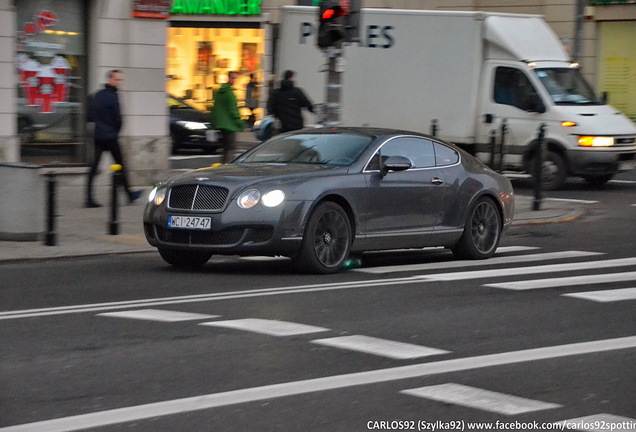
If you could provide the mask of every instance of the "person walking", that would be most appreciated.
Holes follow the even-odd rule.
[[[301,89],[294,86],[295,76],[295,72],[290,70],[285,71],[279,88],[275,90],[268,104],[269,112],[279,120],[281,125],[281,132],[287,132],[304,128],[304,122],[302,114],[302,108],[306,108],[310,112],[314,112],[313,104],[311,102]]]
[[[250,73],[250,80],[246,86],[245,99],[245,103],[247,107],[250,111],[250,115],[247,122],[248,127],[252,128],[256,120],[255,111],[258,107],[260,99],[260,91],[258,82],[254,73]]]
[[[230,161],[234,152],[236,139],[235,134],[243,130],[244,125],[239,112],[237,100],[232,87],[238,75],[237,71],[232,71],[228,73],[228,81],[220,86],[214,93],[214,104],[211,110],[211,117],[213,129],[219,130],[221,134],[221,142],[223,146],[223,158],[222,162],[226,163]]]
[[[117,91],[123,80],[123,75],[122,71],[115,69],[107,72],[107,81],[102,89],[91,98],[88,111],[88,122],[94,122],[94,158],[88,176],[85,207],[90,208],[102,207],[94,200],[93,191],[93,182],[98,170],[102,154],[106,151],[110,152],[116,164],[122,165],[123,186],[131,203],[138,199],[142,194],[142,190],[132,191],[128,182],[123,155],[119,143],[119,133],[123,123]]]

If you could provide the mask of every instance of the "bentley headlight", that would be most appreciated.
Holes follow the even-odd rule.
[[[165,186],[155,186],[151,191],[149,195],[148,200],[150,202],[154,202],[155,205],[160,205],[162,204],[164,200],[166,195],[167,189]]]
[[[201,122],[187,121],[177,121],[176,123],[189,130],[198,130],[207,129],[207,128],[206,124]]]
[[[579,136],[578,141],[579,146],[586,147],[609,147],[614,145],[614,138],[605,136]]]
[[[237,203],[240,208],[246,209],[254,207],[260,201],[261,195],[259,191],[255,189],[250,189],[241,193],[237,199]]]
[[[269,207],[275,207],[282,203],[285,198],[285,193],[281,190],[274,190],[264,194],[261,199],[264,206]]]

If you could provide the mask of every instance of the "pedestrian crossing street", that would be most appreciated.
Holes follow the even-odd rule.
[[[603,253],[584,251],[571,251],[540,253],[535,248],[523,247],[499,248],[498,255],[491,259],[478,263],[480,269],[467,271],[461,269],[476,266],[476,262],[454,261],[354,269],[354,271],[373,275],[394,274],[402,272],[423,272],[415,277],[420,282],[478,279],[485,279],[483,287],[518,291],[592,285],[602,288],[592,291],[570,292],[557,295],[577,301],[588,301],[604,303],[632,301],[636,300],[636,287],[613,288],[612,284],[636,281],[636,271],[620,271],[636,265],[636,257],[613,259],[603,259]],[[209,315],[158,309],[135,309],[100,313],[100,317],[152,320],[165,323],[191,321],[202,326],[257,333],[271,337],[285,337],[303,335],[316,336],[334,329],[305,324],[249,317],[231,320],[219,320],[220,315]],[[515,415],[563,407],[552,402],[527,399],[517,395],[497,393],[487,389],[476,388],[457,383],[450,382],[437,385],[401,390],[401,394],[423,399],[506,415]],[[442,349],[377,338],[367,335],[349,335],[311,339],[309,343],[342,350],[347,350],[399,360],[410,360],[433,356],[443,356],[451,352]],[[587,431],[603,430],[598,425],[620,425],[622,431],[636,431],[636,419],[604,413],[596,413],[588,416],[557,421],[564,429]],[[487,268],[503,264],[529,264],[556,261],[558,264],[528,265],[521,267]],[[574,272],[587,274],[544,278],[540,275]],[[528,275],[527,280],[499,281],[502,277]],[[375,280],[370,285],[377,286],[379,281]],[[336,329],[339,333],[347,329]],[[392,284],[397,279],[390,279]]]

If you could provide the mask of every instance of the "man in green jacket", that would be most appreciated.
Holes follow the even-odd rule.
[[[231,159],[234,151],[236,138],[235,133],[243,130],[244,126],[238,108],[237,100],[232,88],[238,74],[235,70],[228,73],[228,81],[220,86],[214,93],[214,104],[211,110],[212,124],[213,128],[220,131],[223,148],[223,163],[228,163]]]

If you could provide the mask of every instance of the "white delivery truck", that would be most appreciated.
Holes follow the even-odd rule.
[[[562,186],[568,176],[579,176],[595,184],[603,184],[618,172],[636,167],[636,125],[627,117],[598,99],[553,32],[541,16],[477,12],[376,9],[363,9],[361,15],[360,42],[344,45],[340,122],[344,126],[362,126],[387,127],[430,133],[433,120],[437,125],[437,136],[467,149],[485,162],[490,162],[492,131],[506,130],[501,167],[508,170],[529,170],[540,125],[544,123],[547,148],[543,172],[545,189],[554,189]],[[284,6],[277,44],[277,71],[291,69],[297,72],[298,83],[316,104],[326,99],[326,75],[327,61],[324,52],[316,47],[317,8],[304,6]]]

